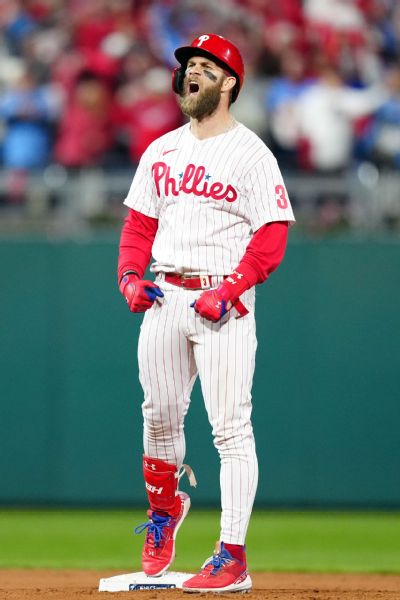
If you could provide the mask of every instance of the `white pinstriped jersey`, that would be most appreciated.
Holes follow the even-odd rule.
[[[220,275],[230,274],[239,263],[253,234],[264,224],[275,221],[294,221],[293,213],[276,159],[259,137],[240,122],[234,128],[216,136],[199,140],[191,133],[189,123],[161,137],[151,144],[142,157],[125,202],[128,207],[159,220],[158,229],[153,245],[152,252],[155,261],[150,269],[154,272],[167,271]]]

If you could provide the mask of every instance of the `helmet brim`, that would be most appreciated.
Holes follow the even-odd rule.
[[[239,76],[224,62],[211,53],[201,48],[190,46],[185,46],[179,48],[175,50],[174,54],[176,58],[181,65],[186,68],[187,63],[190,58],[194,56],[203,56],[210,59],[216,64],[233,75],[239,82]]]

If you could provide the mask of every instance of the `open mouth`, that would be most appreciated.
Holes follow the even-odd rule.
[[[188,91],[189,89],[189,95],[196,94],[199,92],[199,87],[198,83],[194,82],[189,82]]]

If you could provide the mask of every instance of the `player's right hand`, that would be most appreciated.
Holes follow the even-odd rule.
[[[135,274],[126,274],[121,280],[119,287],[122,294],[125,298],[131,312],[144,312],[150,308],[156,299],[164,297],[164,295],[160,288],[152,281],[142,280]]]

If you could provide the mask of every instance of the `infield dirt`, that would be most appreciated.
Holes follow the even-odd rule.
[[[400,600],[400,575],[309,574],[255,573],[251,576],[253,580],[253,590],[244,597],[248,600],[335,600]],[[0,570],[0,600],[93,600],[95,597],[101,599],[109,597],[109,592],[98,592],[98,583],[100,578],[118,574],[118,572],[62,570]],[[149,591],[112,593],[110,597],[114,600],[126,599],[127,595],[144,600],[153,600],[203,598],[216,598],[213,594],[200,594],[189,595],[177,589],[167,591]],[[236,594],[224,594],[223,597],[243,597]]]

